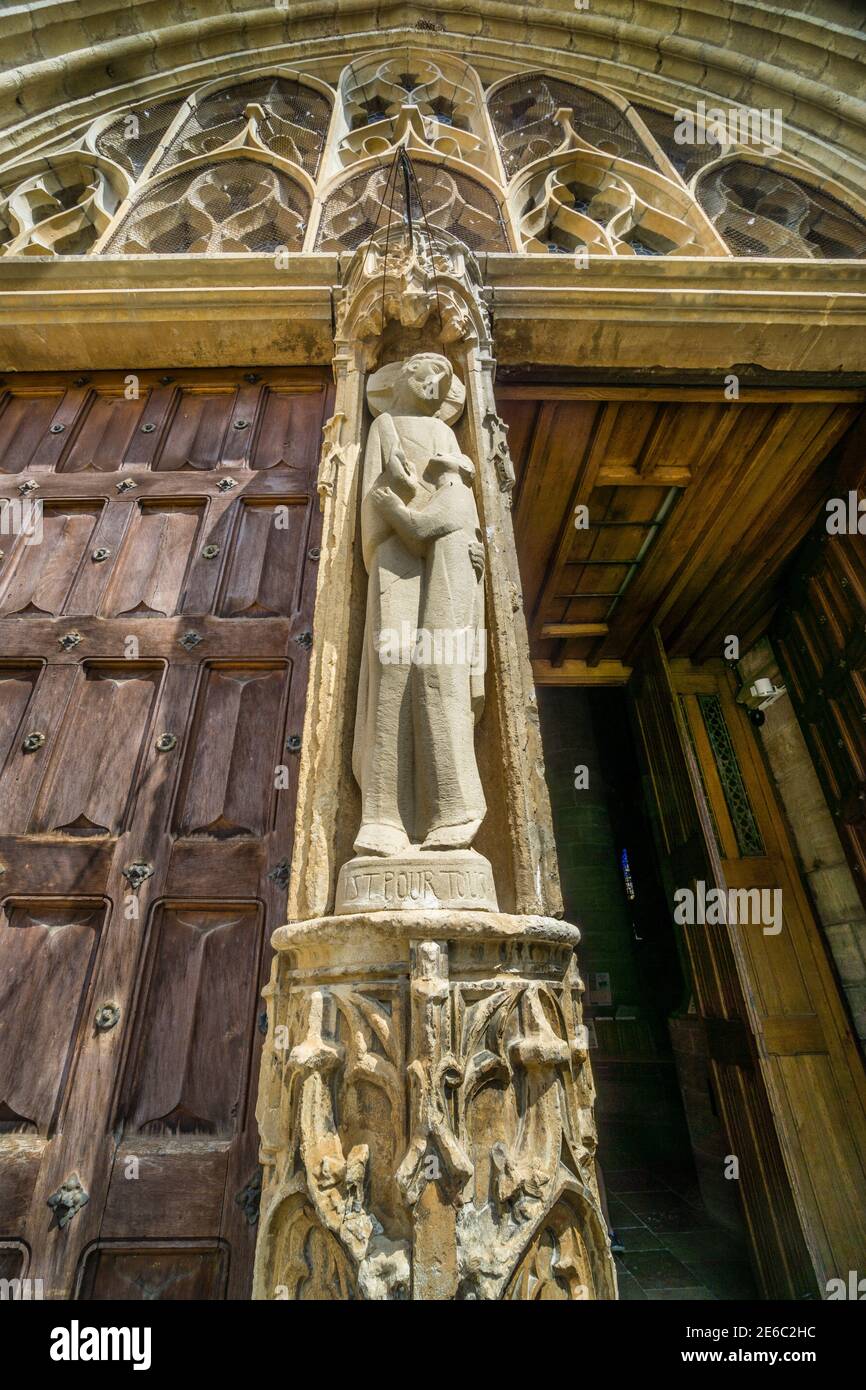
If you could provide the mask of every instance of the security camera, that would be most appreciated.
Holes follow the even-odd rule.
[[[763,700],[773,695],[775,690],[773,683],[769,678],[760,678],[751,685],[750,689],[750,693],[756,700]]]
[[[771,678],[761,677],[753,681],[750,685],[741,687],[737,695],[738,701],[746,706],[749,711],[764,711],[785,693],[787,688],[783,685],[776,686]],[[753,720],[759,726],[763,721]]]

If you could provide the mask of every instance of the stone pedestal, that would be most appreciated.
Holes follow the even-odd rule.
[[[274,1051],[263,1082],[259,1112],[269,1200],[263,1205],[255,1297],[415,1300],[615,1298],[616,1294],[594,1175],[593,1097],[574,957],[578,929],[545,916],[414,910],[332,916],[277,930],[277,968],[269,999],[269,1031]]]
[[[381,910],[498,910],[491,865],[483,856],[471,850],[418,852],[393,857],[359,856],[347,862],[340,871],[337,886],[335,912],[340,913],[371,912]]]

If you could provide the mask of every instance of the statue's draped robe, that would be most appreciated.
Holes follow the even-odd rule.
[[[469,545],[481,540],[472,489],[454,476],[432,494],[422,480],[432,454],[459,454],[459,446],[451,428],[433,417],[382,415],[371,428],[365,457],[361,521],[364,559],[369,574],[366,619],[353,752],[353,770],[362,790],[362,827],[376,825],[404,831],[415,844],[440,827],[481,821],[486,808],[475,758],[473,699],[481,699],[484,673],[471,659],[484,659],[483,586],[471,563]],[[404,489],[403,539],[377,511],[370,492],[398,442],[420,485],[414,497]],[[418,628],[453,642],[446,663],[427,659],[420,664],[412,662],[412,640]],[[382,661],[381,633],[397,638]]]

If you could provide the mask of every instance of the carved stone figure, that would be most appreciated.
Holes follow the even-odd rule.
[[[445,356],[421,352],[406,361],[383,367],[370,378],[367,399],[376,418],[369,433],[362,485],[362,546],[369,577],[366,622],[352,765],[362,791],[362,823],[354,844],[358,852],[392,857],[417,844],[424,850],[451,850],[469,847],[487,810],[474,752],[474,725],[484,706],[484,552],[472,484],[475,466],[461,451],[450,424],[462,410],[464,391]]]

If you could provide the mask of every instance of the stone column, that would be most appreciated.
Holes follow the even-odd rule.
[[[335,414],[326,428],[319,484],[324,525],[287,924],[277,930],[258,1106],[263,1184],[254,1296],[265,1299],[449,1299],[616,1298],[616,1282],[596,1186],[593,1094],[575,955],[579,930],[556,918],[561,902],[510,511],[513,471],[504,428],[496,413],[487,300],[478,266],[462,245],[437,233],[436,242],[392,234],[386,250],[384,234],[351,258],[337,297]],[[487,811],[477,832],[444,847],[407,811],[405,844],[397,850],[352,851],[363,813],[351,758],[363,647],[370,631],[359,513],[370,486],[368,378],[389,379],[420,354],[445,360],[453,399],[466,402],[456,435],[429,420],[437,467],[453,472],[454,501],[473,505],[458,489],[473,485],[480,545],[472,547],[475,571],[482,573],[487,652],[486,703],[466,760],[477,758]],[[380,433],[399,440],[403,404]],[[435,740],[418,758],[439,758]]]

